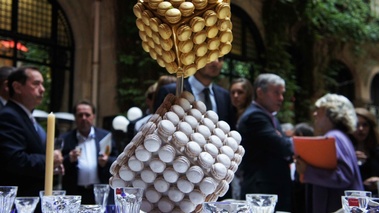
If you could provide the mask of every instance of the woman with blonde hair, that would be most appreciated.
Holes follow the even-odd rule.
[[[306,198],[311,204],[313,213],[325,212],[334,212],[341,208],[341,198],[345,190],[363,190],[363,186],[358,166],[354,148],[348,135],[354,132],[356,128],[357,118],[353,105],[347,98],[341,95],[333,94],[326,94],[315,102],[316,109],[314,113],[314,127],[315,135],[322,135],[335,138],[337,165],[336,169],[324,169],[310,165],[300,158],[296,158],[296,166],[297,172],[303,176],[304,183],[312,184],[312,190],[311,197]],[[319,153],[321,158],[323,154]]]

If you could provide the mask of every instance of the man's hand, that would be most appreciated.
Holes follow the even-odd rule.
[[[72,150],[71,150],[69,154],[69,159],[71,163],[79,161],[78,160],[79,155],[80,157],[81,152],[80,148],[76,148]]]
[[[109,156],[104,154],[105,155],[100,155],[98,158],[98,163],[100,167],[104,167],[108,161]]]
[[[304,173],[307,167],[307,163],[299,157],[296,157],[295,159],[296,165],[296,169],[297,173],[302,174]]]

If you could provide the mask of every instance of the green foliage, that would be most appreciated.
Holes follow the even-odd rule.
[[[304,17],[311,33],[319,39],[326,38],[332,38],[340,42],[354,42],[377,41],[378,37],[379,28],[374,17],[372,15],[369,4],[361,0],[319,0],[317,1],[309,1],[305,9]]]

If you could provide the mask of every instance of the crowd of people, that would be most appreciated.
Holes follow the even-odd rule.
[[[336,94],[326,94],[314,103],[313,124],[301,123],[294,125],[280,123],[276,116],[282,106],[286,89],[285,79],[275,74],[269,73],[260,74],[253,83],[244,78],[235,79],[231,82],[229,91],[213,82],[220,74],[224,59],[220,58],[208,64],[184,81],[184,90],[191,92],[197,100],[203,101],[209,109],[218,113],[220,119],[228,122],[230,126],[241,134],[242,139],[241,143],[246,152],[228,192],[222,199],[245,199],[245,195],[251,193],[278,194],[278,200],[275,210],[296,213],[332,212],[341,208],[341,196],[345,190],[367,190],[378,196],[377,185],[379,181],[379,131],[375,115],[365,108],[354,108],[353,104],[344,96]],[[45,90],[43,76],[37,67],[28,66],[16,68],[0,67],[0,164],[6,175],[0,176],[0,185],[18,185],[18,196],[36,196],[44,188],[46,132],[32,116],[32,112],[42,101]],[[69,194],[82,195],[82,204],[94,204],[93,185],[101,183],[107,184],[110,176],[109,168],[119,155],[115,140],[111,140],[112,149],[108,152],[100,152],[100,141],[112,133],[93,125],[96,111],[94,104],[87,100],[80,100],[74,106],[72,111],[75,117],[75,129],[58,136],[64,140],[63,149],[54,151],[54,166],[62,175],[62,188]],[[308,163],[295,153],[293,143],[293,136],[322,136],[335,138],[337,165],[335,169],[325,169],[316,167]],[[146,91],[146,102],[149,107],[145,117],[135,121],[128,127],[132,138],[159,106],[167,94],[176,92],[176,79],[172,76],[163,76]]]

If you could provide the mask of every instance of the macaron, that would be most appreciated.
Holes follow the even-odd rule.
[[[177,99],[175,103],[176,104],[182,107],[185,112],[186,112],[191,109],[191,105],[189,101],[185,98],[180,97],[180,98]],[[179,44],[181,43],[183,42],[179,42]],[[192,50],[192,47],[191,48]]]
[[[220,57],[221,57],[227,54],[231,51],[232,47],[231,42],[227,42],[225,43],[221,43],[219,47]]]
[[[184,98],[189,101],[190,105],[191,104],[195,101],[194,95],[187,91],[183,91],[180,96],[180,97]]]
[[[147,151],[151,152],[155,152],[159,150],[161,146],[162,142],[158,135],[154,134],[150,134],[146,136],[144,140],[144,146]]]
[[[179,177],[179,174],[171,167],[169,167],[165,169],[163,173],[163,176],[166,181],[170,183],[176,183]]]
[[[184,17],[190,16],[194,13],[195,7],[192,2],[182,2],[179,7],[179,9]]]
[[[190,193],[194,188],[194,184],[189,181],[189,180],[184,177],[182,177],[177,180],[177,184],[176,185],[179,190],[184,193]]]
[[[216,163],[212,165],[210,172],[213,177],[217,180],[221,180],[224,179],[227,174],[228,169],[226,168],[224,164],[220,163]]]
[[[190,115],[187,115],[183,117],[183,121],[188,123],[191,127],[192,129],[196,129],[198,126],[198,121],[194,116]]]
[[[111,165],[110,169],[110,173],[113,175],[115,175],[119,173],[119,170],[123,164],[118,165],[120,164],[116,161],[118,160],[114,161]],[[122,152],[121,154],[123,154]]]
[[[191,133],[190,140],[195,142],[199,144],[201,146],[199,147],[203,147],[206,143],[206,140],[204,136],[201,133],[195,132],[192,134]]]
[[[234,177],[234,172],[232,170],[228,169],[227,174],[224,179],[229,183],[231,183]]]
[[[239,165],[242,161],[242,156],[240,154],[236,153],[234,154],[234,158],[231,160],[237,163]]]
[[[218,50],[219,46],[220,48],[220,43],[221,43],[219,38],[215,37],[213,38],[208,38],[207,43],[208,49],[212,51],[214,50]]]
[[[198,122],[201,121],[202,115],[199,110],[192,108],[193,109],[189,109],[187,113],[187,115],[190,115],[194,117]]]
[[[208,127],[209,130],[212,131],[215,129],[215,125],[212,120],[211,120],[208,118],[204,118],[206,117],[202,118],[200,123],[205,126]]]
[[[180,120],[181,119],[184,117],[185,113],[184,109],[180,106],[176,104],[171,106],[170,111],[171,111],[177,114]]]
[[[157,174],[153,172],[153,171],[148,168],[147,168],[143,170],[142,170],[140,174],[142,180],[147,183],[153,183],[155,180],[157,176]]]
[[[199,44],[196,44],[194,47],[194,49],[196,56],[201,57],[206,56],[206,55],[208,51],[207,43],[203,43]]]
[[[226,137],[225,133],[224,132],[224,131],[219,128],[216,128],[212,131],[213,135],[214,135],[218,137],[221,141],[224,141]]]
[[[155,10],[155,8],[156,10],[159,4],[160,3],[164,1],[162,0],[149,0],[148,3],[148,4],[150,8]]]
[[[160,2],[157,7],[156,10],[158,15],[163,16],[165,16],[166,11],[171,8],[172,8],[172,4],[171,3],[167,1],[162,1],[164,2]]]
[[[192,0],[192,2],[195,6],[196,11],[197,10],[201,10],[205,8],[208,4],[208,0]]]
[[[177,29],[176,33],[177,31],[177,37],[179,41],[186,41],[190,39],[192,35],[192,31],[190,27],[187,25],[182,25]]]
[[[230,137],[226,137],[223,143],[225,145],[230,147],[233,151],[234,152],[236,152],[238,148],[239,145],[238,144],[234,138]]]
[[[218,148],[220,148],[224,145],[223,144],[221,140],[218,136],[214,135],[212,135],[208,138],[208,142],[214,145]]]
[[[216,158],[219,153],[219,151],[217,147],[213,144],[212,143],[208,143],[204,145],[204,151],[209,153],[213,158]]]
[[[176,115],[177,114],[171,111],[168,111],[168,113],[167,111],[163,117],[163,119],[168,120],[172,122],[174,126],[178,126],[176,125],[178,124],[180,120],[178,116]]]
[[[142,162],[146,162],[150,160],[152,156],[152,153],[150,151],[146,150],[144,146],[142,145],[141,145],[137,147],[135,151],[135,155],[138,160]]]
[[[202,204],[205,200],[206,195],[202,193],[201,190],[197,189],[194,189],[194,190],[190,192],[188,196],[191,202],[196,205]]]
[[[169,0],[170,2],[173,6],[174,7],[178,8],[185,0]]]
[[[203,115],[206,111],[206,107],[205,104],[201,101],[196,101],[192,103],[193,107],[193,108],[198,109]]]
[[[205,25],[205,21],[202,17],[196,16],[192,18],[189,24],[190,28],[191,26],[192,32],[196,33],[202,31],[204,29]]]
[[[161,37],[165,40],[169,39],[172,35],[172,33],[171,29],[167,24],[163,23],[159,25],[158,28],[158,32]]]
[[[242,139],[242,138],[239,132],[238,132],[234,130],[230,130],[232,131],[228,132],[228,136],[234,138],[238,144],[239,145]]]
[[[231,30],[229,29],[228,29],[224,31],[220,33],[220,34],[219,38],[222,43],[232,42],[233,40],[233,35]]]
[[[165,170],[166,166],[166,163],[165,163],[158,158],[154,158],[149,161],[149,166],[152,171],[159,174],[160,173],[161,173]]]
[[[188,53],[192,51],[194,45],[192,41],[191,40],[188,40],[184,41],[179,41],[178,48],[180,52],[184,53]]]
[[[144,167],[144,166],[143,162],[139,161],[135,156],[133,156],[129,158],[128,162],[128,166],[132,171],[137,172],[141,172]]]
[[[212,156],[212,155],[206,152],[201,152],[199,155],[198,159],[197,161],[202,168],[207,169],[211,168],[215,161],[215,160]]]
[[[205,21],[205,25],[209,27],[214,26],[217,22],[218,18],[216,12],[212,10],[208,10],[204,12],[203,17]]]
[[[189,139],[185,133],[180,131],[177,131],[173,134],[171,142],[180,150],[182,147],[186,147],[185,146],[189,141]]]
[[[113,176],[111,178],[110,176],[109,182],[109,186],[110,184],[111,188],[115,189],[116,188],[123,187],[127,186],[127,182],[126,182],[119,177]]]
[[[191,141],[186,144],[186,147],[184,151],[186,155],[190,158],[194,158],[198,157],[202,150],[202,149],[198,143],[193,141]]]
[[[229,184],[226,180],[222,180],[218,185],[215,191],[215,195],[216,194],[220,196],[224,196],[228,190],[229,188]]]
[[[192,64],[186,65],[183,67],[184,74],[184,78],[185,78],[189,77],[193,75],[197,72],[197,68],[195,64],[193,62]]]
[[[179,9],[175,8],[171,8],[166,11],[165,16],[166,19],[169,23],[174,24],[178,23],[181,19],[182,15]]]
[[[205,42],[207,38],[207,34],[205,30],[201,30],[201,31],[195,33],[192,40],[194,44],[201,44]]]
[[[190,136],[193,132],[193,130],[191,126],[191,125],[186,122],[182,121],[180,121],[177,126],[177,130],[182,132],[188,136],[189,138]]]
[[[188,169],[190,166],[190,161],[184,156],[178,156],[173,162],[173,167],[176,172],[181,173],[186,173]]]
[[[144,24],[148,26],[149,26],[150,22],[150,18],[154,17],[153,13],[149,10],[144,10],[141,15],[141,18]]]
[[[144,181],[139,178],[137,178],[132,181],[132,186],[135,187],[143,188],[145,190],[148,186],[148,184],[144,182]]]
[[[150,25],[149,25],[152,30],[157,33],[159,32],[159,25],[162,23],[160,19],[156,17],[154,17],[150,19]]]
[[[220,31],[225,31],[229,29],[232,30],[232,23],[229,17],[224,18],[226,19],[219,19],[217,22],[217,26]]]
[[[191,182],[195,184],[199,183],[203,178],[204,177],[204,173],[201,167],[200,167],[196,165],[192,166],[187,170],[186,175],[187,179]]]
[[[202,193],[204,193],[206,195],[212,194],[215,190],[217,186],[217,182],[211,177],[205,177],[200,183],[199,187]]]
[[[228,134],[230,131],[230,127],[228,123],[224,121],[219,121],[216,123],[216,127],[220,128],[223,132],[224,131],[225,134]]]
[[[151,134],[155,131],[156,127],[156,124],[150,121],[147,122],[147,123],[142,126],[141,131],[143,135],[146,135]],[[138,142],[141,143],[143,142],[140,140],[144,140],[141,138],[142,139],[138,138]],[[141,137],[140,135],[139,137]]]
[[[145,8],[141,2],[137,2],[133,7],[133,11],[134,15],[138,18],[141,18],[142,16],[142,11],[146,10],[145,9]]]
[[[225,154],[220,154],[216,156],[216,162],[219,163],[223,164],[226,168],[229,168],[231,164],[231,159]]]
[[[225,154],[231,159],[235,158],[234,157],[234,152],[232,148],[228,146],[225,145],[223,146],[219,149],[221,154]]]
[[[245,148],[244,150],[243,146],[239,145],[237,150],[236,153],[241,154],[239,155],[244,156],[245,152]]]
[[[219,50],[215,49],[216,50],[211,50],[207,53],[208,61],[210,62],[215,61],[219,56],[220,58],[220,55]]]
[[[186,198],[182,200],[179,204],[180,209],[184,212],[194,212],[194,211],[196,207],[196,206],[193,202]]]
[[[211,136],[211,132],[209,128],[205,125],[198,125],[196,128],[196,132],[197,132],[203,135],[205,139],[207,139]]]
[[[149,27],[147,26],[143,23],[143,22],[142,18],[137,18],[136,20],[136,24],[137,28],[141,31],[145,31],[145,28]]]
[[[129,181],[133,180],[135,176],[135,172],[134,172],[128,167],[124,165],[119,169],[118,175],[119,173],[120,178],[125,181]]]
[[[150,212],[154,209],[154,205],[148,201],[146,200],[142,200],[141,205],[141,210],[144,212]]]
[[[195,57],[196,59],[195,53],[192,51],[187,52],[189,53],[182,53],[179,58],[183,65],[190,65],[194,63],[195,61]]]
[[[220,19],[224,19],[228,17],[230,18],[231,16],[230,5],[231,4],[222,2],[220,3],[216,6],[215,10],[217,14],[217,17]],[[196,3],[195,6],[196,8]]]
[[[167,192],[170,186],[170,184],[161,177],[157,178],[154,182],[154,187],[158,192],[163,193]]]
[[[210,26],[212,27],[207,27],[206,29],[208,39],[209,38],[215,38],[218,34],[219,30],[217,26]]]
[[[175,206],[173,202],[166,197],[164,197],[158,201],[158,209],[162,212],[171,212],[174,208]]]
[[[156,203],[161,199],[162,195],[152,187],[149,187],[149,188],[145,190],[145,196],[147,200],[151,203]]]
[[[162,55],[166,52],[168,52],[173,48],[174,44],[173,40],[171,38],[167,39],[165,39],[161,38],[160,45],[164,51],[162,51]],[[167,63],[174,61],[170,59],[169,61],[167,58],[167,61],[165,60],[167,62],[169,62]],[[170,53],[165,53],[168,54]]]
[[[231,161],[231,164],[229,168],[231,170],[234,172],[236,172],[238,168],[238,164],[234,161]]]
[[[177,72],[178,70],[178,64],[176,62],[172,62],[170,63],[165,63],[166,70],[171,74],[173,74]]]
[[[174,202],[180,202],[184,197],[186,195],[177,188],[175,187],[170,187],[170,189],[169,189],[167,194],[170,200]]]
[[[172,146],[168,144],[164,145],[166,146],[161,147],[161,148],[158,152],[159,159],[164,162],[167,163],[171,163],[174,159],[176,152],[175,148]]]
[[[170,136],[175,132],[175,127],[171,121],[167,120],[163,120],[158,123],[158,130],[157,128],[158,135],[164,139],[166,139]]]

